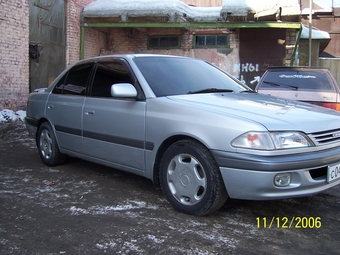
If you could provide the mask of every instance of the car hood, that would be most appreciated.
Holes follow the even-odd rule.
[[[264,126],[269,130],[301,130],[308,133],[323,130],[339,129],[340,125],[340,112],[326,108],[297,101],[253,93],[246,92],[244,93],[221,93],[201,94],[173,96],[167,97],[171,100],[184,104],[188,107],[191,106],[200,110],[212,112],[225,116],[230,117],[242,118],[251,122],[256,122]]]

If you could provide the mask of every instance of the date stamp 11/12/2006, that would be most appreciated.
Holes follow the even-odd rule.
[[[318,229],[322,227],[321,217],[303,217],[299,216],[295,217],[278,217],[275,216],[271,217],[257,217],[256,220],[256,227],[259,228],[275,228],[288,229],[292,228],[301,229],[314,229],[314,228]]]

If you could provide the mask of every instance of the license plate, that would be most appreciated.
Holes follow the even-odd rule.
[[[331,182],[336,180],[339,179],[340,179],[340,163],[337,164],[328,166],[327,182]]]

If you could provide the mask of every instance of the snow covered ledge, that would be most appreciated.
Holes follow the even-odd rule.
[[[296,17],[300,15],[300,6],[298,0],[255,0],[257,1],[251,0],[223,0],[222,3],[221,16],[242,16],[246,17],[250,13],[254,14],[254,19],[259,19],[265,17],[275,16],[276,19],[279,20],[284,16],[289,17]]]
[[[169,17],[169,22],[177,22],[184,21],[187,19],[191,21],[202,22],[208,22],[219,21],[221,18],[220,14],[221,10],[221,7],[198,7],[190,6],[179,0],[132,0],[128,1],[124,0],[98,0],[84,7],[84,9],[82,13],[83,17],[120,17],[122,22],[127,22],[129,18],[136,17]]]

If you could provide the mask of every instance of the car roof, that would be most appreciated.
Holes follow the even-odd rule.
[[[313,67],[307,66],[270,66],[266,69],[269,70],[297,70],[302,71],[300,70],[317,71],[328,71],[329,69],[330,68],[323,67],[311,66]]]
[[[80,64],[88,63],[96,61],[101,59],[116,58],[123,58],[133,60],[131,59],[142,57],[155,57],[174,58],[188,58],[190,57],[172,55],[158,54],[142,54],[138,53],[136,54],[114,54],[98,56],[91,57],[82,59],[73,63],[70,67]],[[190,59],[195,59],[198,61],[201,59],[192,58]]]
[[[92,60],[97,59],[101,59],[113,57],[117,58],[118,57],[130,58],[147,57],[165,57],[182,58],[187,58],[189,57],[181,56],[172,55],[158,54],[144,54],[139,53],[135,54],[114,54],[98,56],[87,58],[86,58],[80,61]]]

